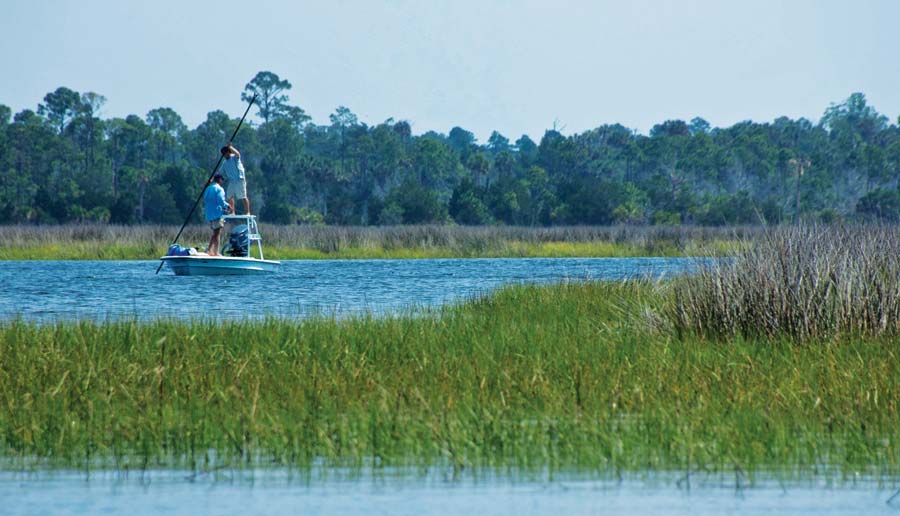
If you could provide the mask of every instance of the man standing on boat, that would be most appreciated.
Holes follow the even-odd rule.
[[[207,187],[204,194],[205,217],[213,232],[207,251],[210,256],[219,256],[219,237],[221,232],[224,227],[224,216],[230,209],[229,204],[226,200],[225,195],[225,191],[222,186],[225,181],[224,175],[216,173],[212,181]]]
[[[239,151],[230,143],[221,149],[221,153],[224,157],[223,168],[227,182],[226,198],[230,207],[230,213],[234,215],[234,203],[235,198],[244,200],[245,214],[250,215],[250,203],[247,195],[247,191],[244,166],[241,161],[241,157]]]

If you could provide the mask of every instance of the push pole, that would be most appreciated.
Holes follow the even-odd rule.
[[[192,206],[184,222],[170,245],[170,246],[175,244],[188,223],[205,191],[206,187],[209,185],[222,162],[225,156],[221,154],[207,181],[204,185]],[[243,115],[228,142],[228,145],[231,145],[257,96],[255,93],[249,103]],[[158,274],[164,262],[162,260],[157,269],[155,274]]]

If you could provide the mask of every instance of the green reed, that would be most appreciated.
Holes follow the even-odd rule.
[[[508,287],[491,295],[439,310],[394,316],[247,321],[78,322],[41,325],[20,321],[0,323],[0,454],[8,468],[32,465],[137,468],[151,467],[282,466],[305,468],[314,464],[419,466],[448,463],[458,467],[574,469],[607,472],[681,469],[718,472],[784,471],[788,474],[897,474],[900,464],[897,402],[900,389],[894,341],[884,338],[838,338],[813,346],[798,346],[786,339],[755,340],[738,337],[715,341],[693,336],[674,337],[673,324],[663,315],[672,304],[672,285],[627,282]]]

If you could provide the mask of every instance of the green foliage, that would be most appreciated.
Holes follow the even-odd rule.
[[[742,191],[732,195],[722,195],[714,197],[706,206],[704,210],[696,215],[697,222],[708,225],[733,225],[752,224],[761,222],[762,213],[747,191]],[[777,220],[769,219],[763,219],[762,221],[778,222]]]
[[[44,103],[38,106],[38,114],[46,117],[49,123],[55,127],[61,135],[71,120],[81,109],[80,104],[81,100],[78,93],[66,87],[60,87],[53,92],[47,94],[44,98]]]
[[[629,282],[513,287],[435,312],[395,316],[218,322],[214,320],[37,324],[13,320],[0,324],[0,356],[4,357],[0,386],[0,453],[7,469],[32,467],[141,469],[145,468],[308,467],[319,465],[390,467],[519,468],[526,471],[587,471],[610,475],[628,472],[701,470],[713,474],[780,472],[786,475],[891,476],[899,473],[898,380],[894,340],[862,337],[795,347],[789,340],[730,338],[708,340],[691,333],[675,338],[663,313],[671,302],[668,287]]]
[[[895,222],[900,220],[900,192],[895,189],[888,189],[880,188],[872,191],[860,198],[856,208],[857,213],[876,219]]]
[[[447,207],[439,201],[436,191],[426,188],[411,178],[407,178],[399,187],[393,190],[386,200],[388,206],[395,206],[395,210],[402,214],[402,224],[417,224],[442,223],[448,220]]]
[[[246,85],[242,99],[256,95],[260,125],[245,124],[234,143],[242,153],[253,210],[268,222],[283,223],[353,225],[443,223],[543,226],[563,224],[759,224],[801,219],[836,220],[897,219],[894,193],[900,181],[900,128],[890,124],[858,93],[827,109],[819,124],[781,117],[770,123],[743,122],[727,128],[714,128],[702,118],[666,121],[654,126],[646,137],[615,123],[568,136],[555,129],[546,131],[538,144],[525,134],[513,142],[495,130],[482,145],[469,130],[456,126],[445,135],[431,131],[414,136],[410,122],[390,119],[370,127],[344,106],[337,107],[326,126],[313,124],[301,108],[289,104],[290,82],[269,71],[261,71]],[[62,87],[46,95],[37,110],[14,114],[0,104],[0,215],[8,222],[64,223],[105,218],[118,223],[163,223],[184,218],[238,120],[218,109],[195,128],[188,128],[172,108],[156,107],[143,118],[135,115],[103,120],[97,115],[106,98],[94,92],[81,93]]]
[[[246,85],[240,99],[247,102],[256,95],[257,99],[256,105],[260,117],[267,123],[281,117],[289,119],[293,125],[300,126],[309,119],[301,109],[287,105],[289,98],[284,92],[292,88],[290,82],[285,79],[281,79],[277,74],[267,71],[261,71]]]
[[[467,225],[481,225],[490,224],[492,220],[487,208],[478,196],[473,182],[468,179],[464,179],[457,187],[454,191],[449,204],[449,214],[457,223]]]

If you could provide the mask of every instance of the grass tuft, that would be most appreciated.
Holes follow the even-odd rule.
[[[827,340],[839,334],[870,336],[896,336],[900,331],[900,239],[895,228],[866,226],[800,226],[776,228],[767,231],[733,251],[734,259],[712,262],[697,274],[676,282],[672,320],[679,331],[697,332],[709,336],[734,336],[778,338],[787,337],[796,341]]]

